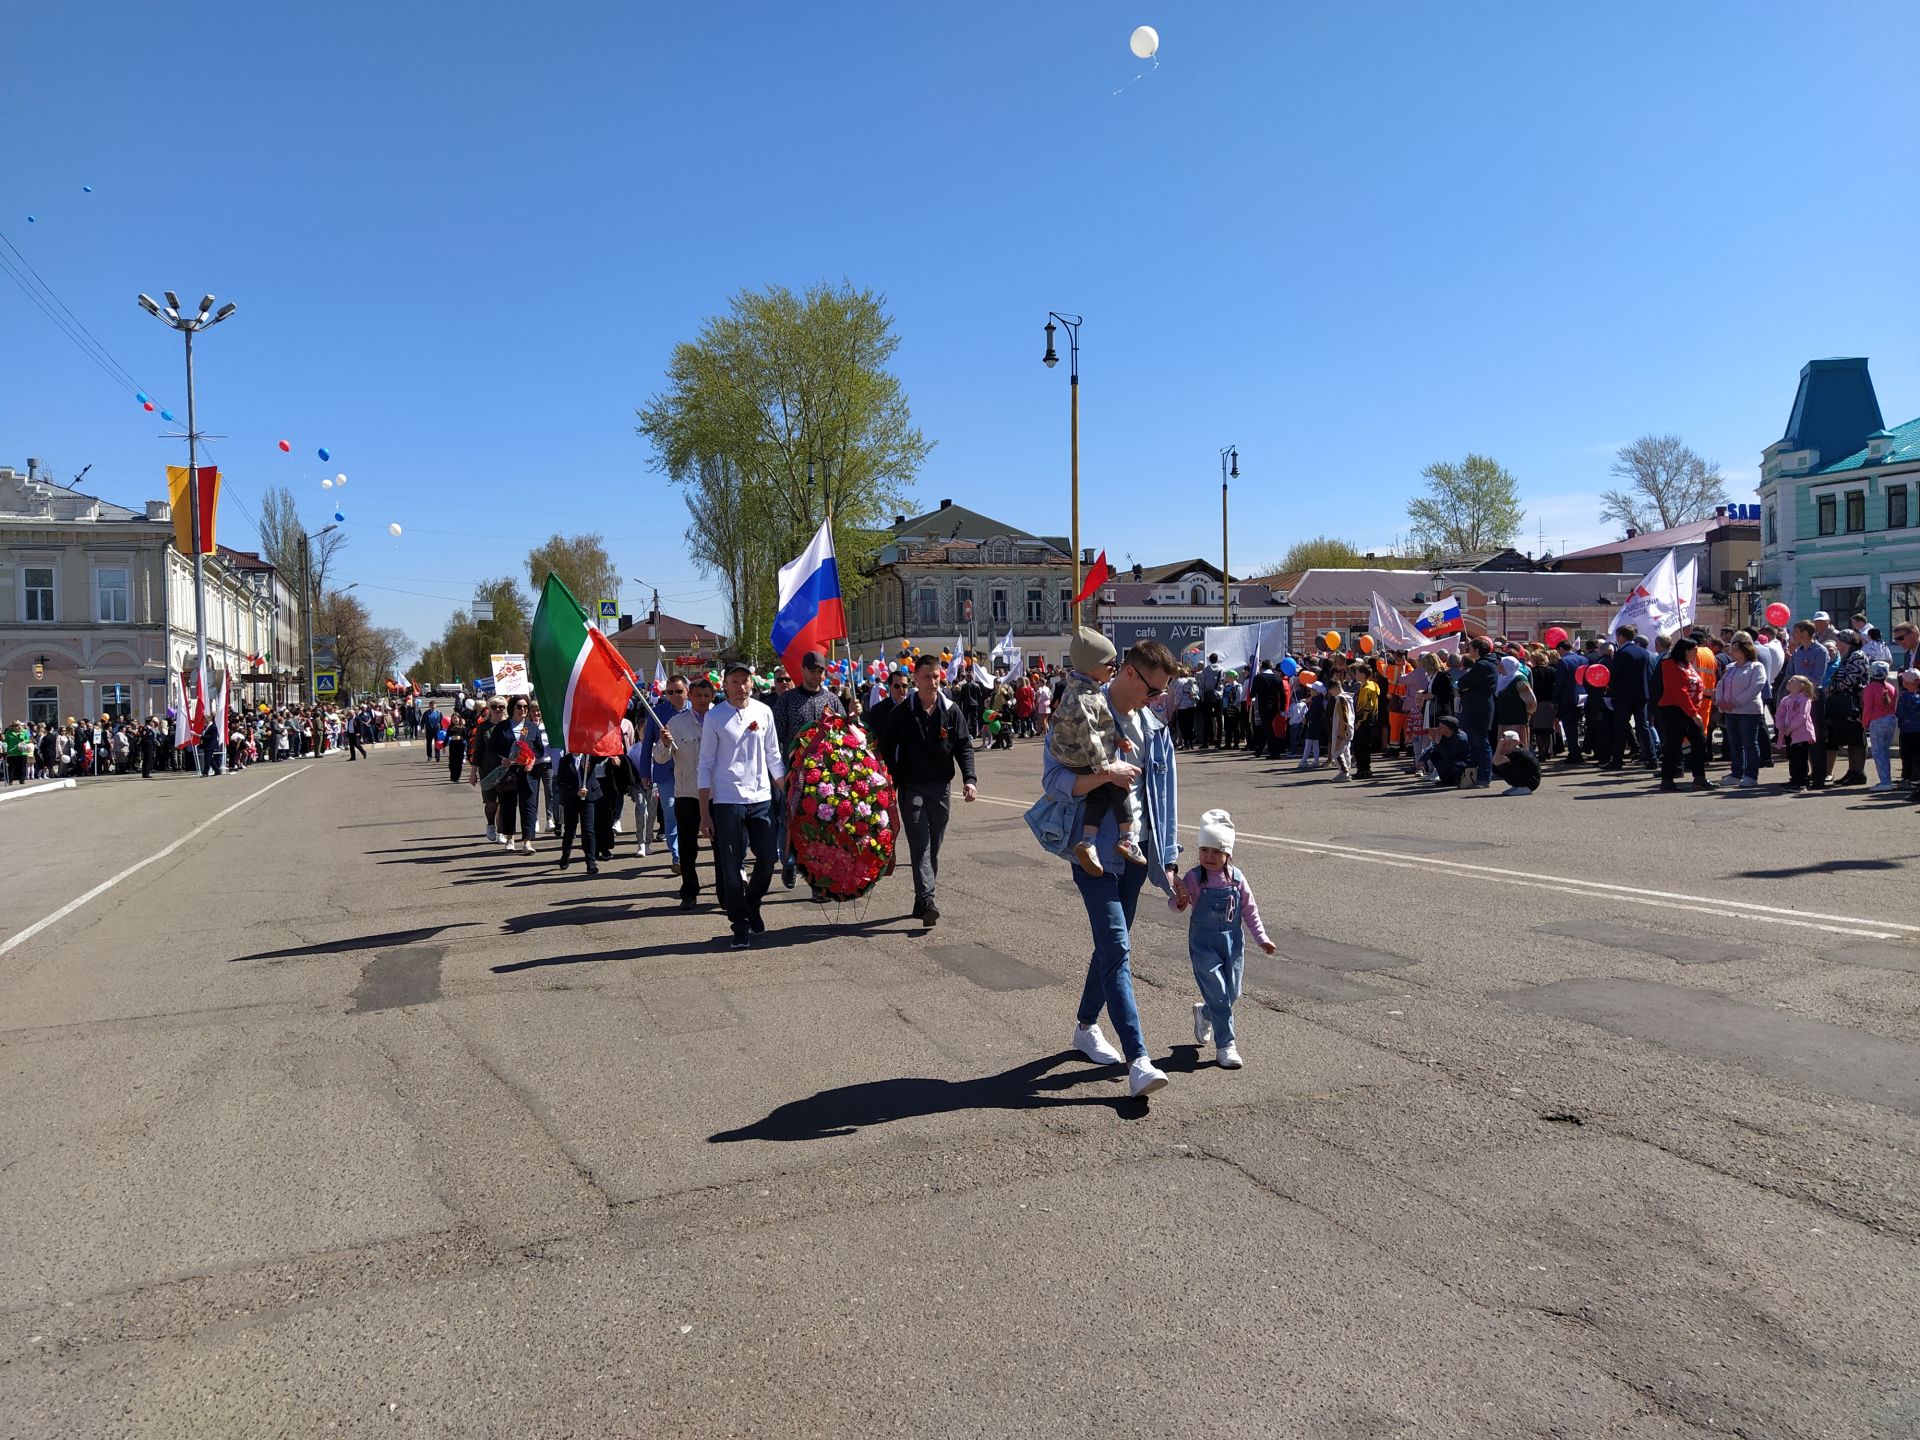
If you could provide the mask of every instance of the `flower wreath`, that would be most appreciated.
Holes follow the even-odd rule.
[[[843,716],[828,714],[796,736],[790,767],[796,774],[787,826],[792,855],[811,887],[841,901],[865,894],[890,868],[895,844],[891,815],[895,787],[883,763],[867,749],[867,736],[861,726]]]

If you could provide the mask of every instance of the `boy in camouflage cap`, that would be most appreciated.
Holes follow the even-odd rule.
[[[1118,665],[1116,646],[1103,635],[1087,628],[1076,628],[1069,652],[1070,671],[1048,732],[1048,747],[1055,760],[1075,774],[1086,775],[1102,771],[1132,748],[1120,733],[1102,688]],[[1146,865],[1146,859],[1137,842],[1130,788],[1103,784],[1084,796],[1083,839],[1073,848],[1072,857],[1084,872],[1095,877],[1104,873],[1094,843],[1100,823],[1111,811],[1120,831],[1117,850],[1129,863]]]

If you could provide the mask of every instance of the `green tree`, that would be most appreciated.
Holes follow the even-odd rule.
[[[258,524],[261,556],[274,565],[284,583],[297,594],[300,587],[301,562],[301,538],[305,530],[293,492],[287,486],[273,486],[263,493]],[[326,527],[325,532],[311,538],[308,557],[312,591],[326,594],[326,577],[336,554],[347,545],[349,536],[337,527]]]
[[[618,598],[619,576],[600,535],[596,533],[574,536],[564,536],[556,533],[529,552],[526,562],[531,592],[536,604],[548,573],[556,573],[582,606],[592,615],[599,598]]]
[[[1367,564],[1361,551],[1350,542],[1330,536],[1318,536],[1296,542],[1272,569],[1261,573],[1291,573],[1316,568],[1355,568]]]
[[[1525,520],[1515,477],[1490,457],[1469,453],[1461,463],[1433,462],[1422,472],[1428,483],[1426,496],[1409,501],[1407,511],[1415,541],[1427,555],[1450,555],[1510,546]]]
[[[799,553],[824,516],[831,513],[842,592],[849,601],[869,583],[869,563],[932,446],[912,420],[903,386],[887,368],[899,345],[883,297],[870,290],[820,284],[798,293],[781,286],[736,294],[727,314],[708,319],[695,340],[675,346],[665,388],[638,411],[638,433],[653,446],[652,466],[685,489],[690,518],[688,541],[696,562],[726,588],[738,648],[749,654],[765,653],[769,643],[762,620],[777,565]],[[742,559],[739,540],[752,535],[752,553]]]
[[[1684,444],[1678,435],[1644,435],[1618,451],[1610,473],[1629,482],[1625,489],[1604,491],[1599,518],[1642,532],[1668,528],[1711,517],[1716,507],[1727,503],[1726,483],[1717,462],[1704,459]]]

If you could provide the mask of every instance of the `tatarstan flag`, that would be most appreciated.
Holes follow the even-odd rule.
[[[549,572],[533,619],[528,655],[529,676],[549,730],[569,753],[610,756],[625,753],[620,723],[635,689],[633,672],[604,634],[588,623],[586,613],[557,575]]]

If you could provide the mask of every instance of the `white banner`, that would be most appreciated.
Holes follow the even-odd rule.
[[[492,654],[491,661],[495,693],[501,696],[532,695],[532,687],[524,655],[516,654]]]
[[[1288,639],[1287,620],[1279,620],[1227,626],[1208,627],[1204,632],[1203,644],[1206,654],[1219,654],[1222,668],[1238,670],[1244,678],[1256,670],[1261,660],[1270,660],[1277,664],[1284,654]]]
[[[1608,626],[1605,637],[1610,641],[1621,626],[1632,625],[1644,636],[1651,637],[1669,634],[1680,628],[1681,605],[1675,552],[1670,550],[1643,578]]]

